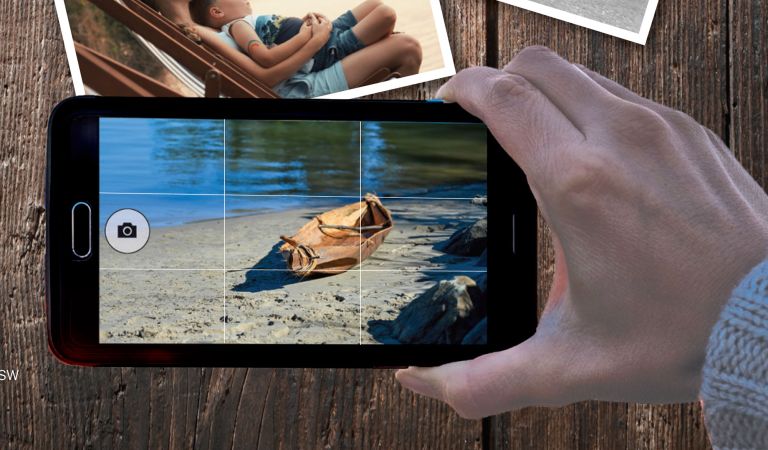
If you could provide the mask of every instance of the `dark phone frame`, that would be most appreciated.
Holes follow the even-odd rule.
[[[488,310],[488,345],[393,345],[223,344],[98,344],[98,275],[99,269],[98,244],[100,233],[91,233],[91,255],[86,260],[76,260],[71,253],[71,206],[80,201],[89,202],[93,218],[99,218],[98,117],[242,119],[260,120],[323,120],[439,122],[481,123],[455,104],[419,101],[150,98],[82,97],[66,99],[54,109],[49,120],[46,176],[47,240],[46,263],[48,343],[50,351],[65,364],[85,366],[184,366],[265,367],[396,367],[412,365],[428,366],[477,357],[482,354],[505,349],[524,341],[535,332],[537,320],[537,207],[522,171],[488,132],[488,191],[492,203],[488,210],[489,240],[495,244],[488,247],[489,295]],[[516,249],[512,255],[512,213],[515,217]]]

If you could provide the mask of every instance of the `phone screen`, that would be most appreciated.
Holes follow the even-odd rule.
[[[135,343],[246,344],[485,344],[487,339],[486,281],[487,261],[487,129],[483,124],[373,121],[227,120],[111,118],[99,118],[99,342],[105,344]]]

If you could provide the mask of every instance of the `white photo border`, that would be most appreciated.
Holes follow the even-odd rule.
[[[435,25],[444,66],[442,68],[429,71],[343,91],[318,97],[322,99],[350,99],[383,92],[448,77],[455,75],[456,71],[441,5],[439,0],[429,0]],[[64,44],[76,95],[86,95],[86,92],[76,54],[68,16],[66,12],[64,0],[54,0]]]
[[[634,32],[594,20],[590,19],[552,7],[544,5],[528,0],[499,0],[497,1],[521,8],[593,30],[633,42],[645,46],[658,4],[658,0],[650,0],[647,6],[639,32]]]

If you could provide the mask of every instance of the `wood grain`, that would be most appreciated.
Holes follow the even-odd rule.
[[[74,94],[52,1],[0,0],[5,11],[20,11],[19,15],[3,15],[0,29],[3,37],[2,64],[3,91],[0,211],[0,268],[0,368],[20,368],[24,380],[0,384],[0,448],[138,448],[397,448],[481,449],[482,422],[462,420],[444,404],[418,397],[398,386],[391,370],[246,369],[218,368],[79,368],[59,364],[47,351],[44,310],[44,186],[46,121],[52,107],[63,98]],[[457,67],[484,63],[486,37],[484,27],[478,27],[466,44],[456,32],[451,35]],[[446,19],[449,29],[460,30],[459,23],[484,14],[484,3],[471,0],[445,1]],[[384,98],[427,98],[433,96],[439,82],[389,92]]]
[[[417,397],[399,387],[389,370],[247,369],[217,368],[75,368],[60,364],[47,352],[44,309],[44,216],[45,125],[52,106],[73,92],[53,4],[47,0],[0,0],[1,10],[14,12],[0,17],[0,73],[3,91],[0,135],[0,368],[21,369],[21,381],[0,383],[0,448],[293,448],[678,448],[705,448],[709,445],[698,405],[649,406],[589,401],[561,408],[530,408],[482,422],[462,420],[443,404]],[[768,0],[703,0],[661,1],[647,46],[642,47],[489,0],[447,0],[442,3],[457,69],[479,64],[502,65],[525,45],[543,44],[622,83],[644,96],[684,111],[725,138],[743,164],[764,188],[768,182],[766,147],[768,143],[768,49]],[[553,249],[546,224],[540,219],[540,307],[544,304],[553,274]],[[432,98],[440,80],[378,95],[374,98]]]
[[[648,41],[645,47],[502,4],[499,11],[499,61],[501,66],[511,59],[518,50],[529,45],[546,45],[573,62],[581,63],[650,99],[685,112],[723,137],[729,132],[728,87],[728,4],[715,0],[672,1],[660,2]],[[558,408],[529,408],[499,417],[492,422],[494,445],[498,448],[707,448],[709,444],[699,404],[690,404],[658,406],[589,401]],[[540,220],[539,279],[539,307],[544,308],[554,269],[554,253],[548,227]]]
[[[730,39],[729,56],[733,62],[730,68],[730,104],[725,106],[730,109],[730,126],[725,140],[743,165],[764,189],[768,188],[768,0],[729,0],[730,19],[729,34]]]

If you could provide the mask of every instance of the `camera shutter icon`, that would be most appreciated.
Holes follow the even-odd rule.
[[[148,221],[144,215],[135,209],[120,209],[112,214],[106,222],[104,233],[108,243],[115,251],[126,254],[136,253],[144,247],[149,240],[150,232],[150,226]]]

